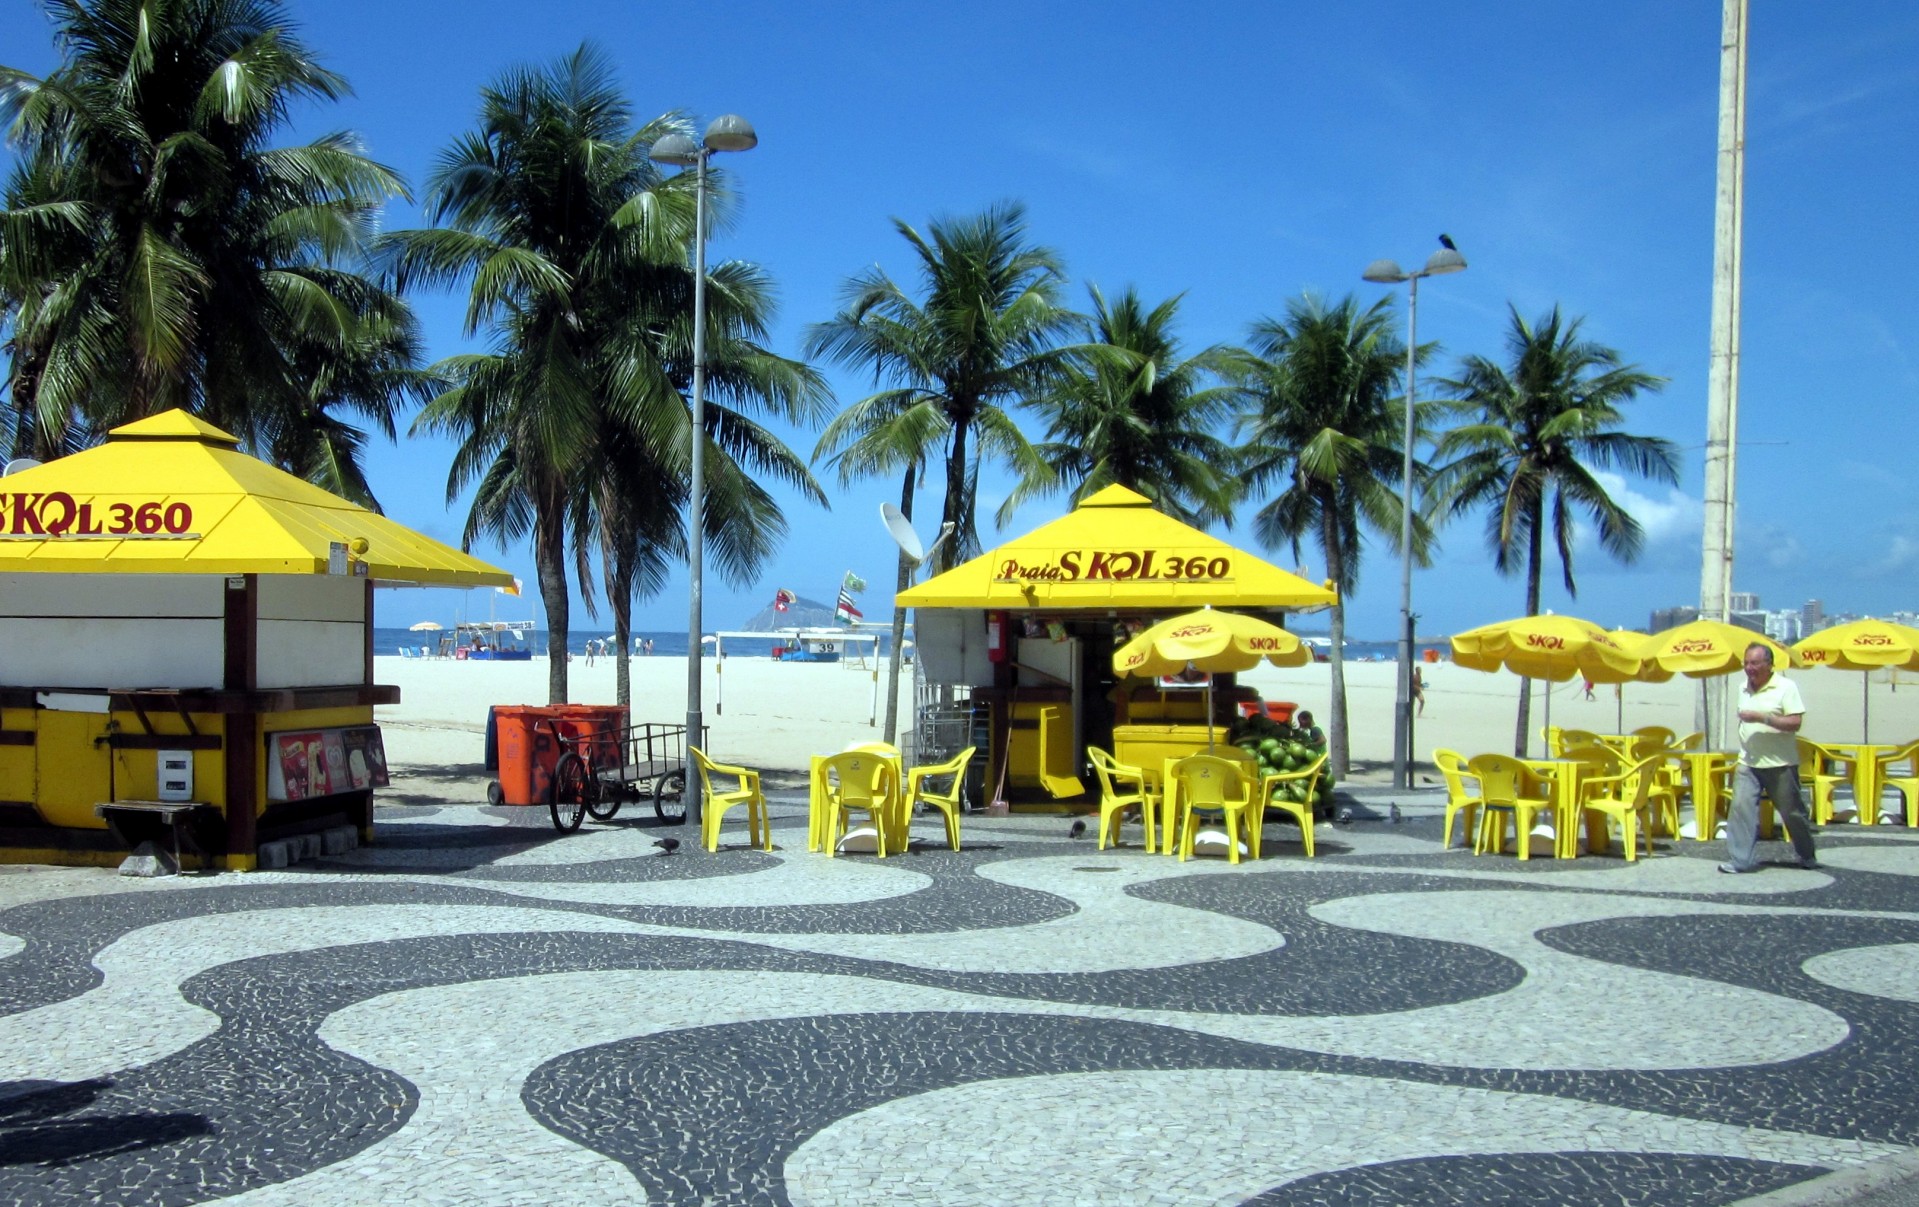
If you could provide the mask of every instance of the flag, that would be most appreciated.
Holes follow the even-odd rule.
[[[512,581],[511,586],[502,586],[496,587],[496,592],[516,597],[521,595],[523,586],[522,580],[516,577]]]
[[[868,585],[865,581],[849,569],[846,573],[842,587],[845,592],[857,593],[866,590]]]
[[[862,618],[862,614],[857,608],[852,597],[845,589],[839,591],[835,612],[835,621],[844,625],[851,625],[857,623]]]
[[[796,595],[790,590],[782,588],[775,591],[774,609],[779,612],[785,612],[797,599]]]

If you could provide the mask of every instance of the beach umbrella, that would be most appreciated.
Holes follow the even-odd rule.
[[[1701,618],[1662,631],[1646,639],[1639,649],[1650,667],[1658,667],[1668,679],[1674,673],[1701,680],[1731,674],[1742,670],[1746,648],[1755,643],[1769,647],[1777,665],[1789,665],[1792,657],[1784,645],[1751,629],[1719,620]],[[1707,733],[1717,733],[1710,720],[1712,699],[1702,681],[1701,693],[1708,715]]]
[[[1621,628],[1611,630],[1612,635],[1625,648],[1642,657],[1641,669],[1632,681],[1656,683],[1667,682],[1674,672],[1665,669],[1647,657],[1646,651],[1652,636],[1636,630]],[[1623,682],[1614,684],[1616,707],[1615,732],[1623,733]]]
[[[410,631],[422,632],[427,631],[439,631],[444,628],[440,623],[428,620],[415,623],[409,627]]]
[[[1507,669],[1525,678],[1561,682],[1580,676],[1595,683],[1617,684],[1636,679],[1643,665],[1635,646],[1590,621],[1550,613],[1510,620],[1476,628],[1450,638],[1456,665],[1489,672]],[[1551,691],[1546,692],[1545,725],[1550,729]]]
[[[1874,670],[1894,668],[1919,670],[1919,630],[1889,621],[1867,619],[1833,627],[1814,634],[1790,648],[1794,665],[1813,667],[1821,666],[1869,673]],[[1862,673],[1862,714],[1863,740],[1870,743],[1869,677]]]
[[[1245,615],[1206,608],[1162,621],[1143,630],[1115,651],[1112,664],[1117,675],[1147,677],[1181,674],[1189,669],[1209,673],[1205,686],[1208,748],[1212,750],[1212,673],[1249,670],[1263,661],[1286,667],[1308,665],[1312,652],[1292,633],[1272,623]]]

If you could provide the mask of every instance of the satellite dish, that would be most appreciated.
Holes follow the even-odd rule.
[[[19,458],[7,462],[4,467],[0,469],[0,477],[7,476],[40,466],[42,462],[32,458]]]
[[[924,560],[926,551],[920,539],[899,507],[889,502],[882,502],[881,511],[884,524],[894,540],[909,560],[916,566]]]

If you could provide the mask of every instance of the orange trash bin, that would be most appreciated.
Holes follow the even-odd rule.
[[[1285,701],[1266,701],[1265,706],[1266,714],[1273,721],[1283,724],[1290,723],[1298,706],[1295,702]]]
[[[488,801],[495,805],[545,805],[560,750],[552,727],[564,721],[563,713],[557,708],[522,705],[496,705],[491,712],[491,722],[496,732],[498,777],[488,785]]]

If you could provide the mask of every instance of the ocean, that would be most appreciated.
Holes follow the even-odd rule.
[[[417,632],[403,628],[376,627],[374,631],[375,656],[398,655],[402,647],[409,647],[416,651],[423,645],[437,651],[440,638],[451,630]],[[762,638],[738,638],[729,636],[726,640],[727,656],[770,657],[773,647],[789,640],[783,635],[769,634]],[[635,639],[652,639],[654,656],[684,657],[688,648],[686,631],[648,631],[635,632]],[[571,631],[568,643],[575,657],[584,657],[588,640],[608,640],[612,633],[605,627]],[[525,643],[531,644],[536,654],[545,654],[550,646],[546,630],[521,629]]]

